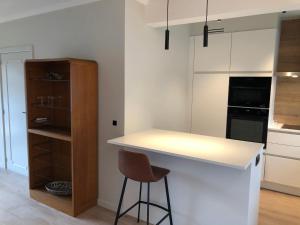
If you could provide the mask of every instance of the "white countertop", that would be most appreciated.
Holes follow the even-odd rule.
[[[284,133],[293,134],[300,135],[300,130],[291,129],[281,128],[285,125],[284,124],[276,123],[270,123],[268,129],[270,131],[278,132],[280,133]]]
[[[222,138],[198,135],[189,133],[153,129],[126,135],[122,137],[109,140],[108,143],[119,146],[126,147],[164,154],[208,163],[242,170],[246,170],[253,160],[263,149],[263,144],[233,140]]]

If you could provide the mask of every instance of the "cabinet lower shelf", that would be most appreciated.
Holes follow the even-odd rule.
[[[30,194],[31,198],[37,201],[63,212],[69,215],[74,216],[73,206],[72,201],[72,197],[65,197],[55,196],[47,192],[41,187],[42,188],[32,189],[30,190]]]
[[[71,136],[70,132],[62,129],[52,128],[38,129],[34,128],[36,129],[28,129],[29,134],[30,133],[39,135],[44,136],[61,140],[71,142],[72,139]]]

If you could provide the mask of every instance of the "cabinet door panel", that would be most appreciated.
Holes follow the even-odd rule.
[[[231,38],[231,34],[227,33],[225,34],[217,34],[209,35],[209,42],[208,47],[204,48],[203,45],[203,36],[199,36],[195,38],[195,51],[194,72],[200,72],[202,71],[207,72],[220,72],[229,71],[230,65],[230,58]]]
[[[300,161],[272,156],[266,156],[265,175],[265,180],[267,181],[276,183],[293,187],[300,187],[300,180],[299,176],[300,172]]]
[[[274,63],[274,58],[276,35],[276,29],[269,29],[267,30],[260,30],[241,32],[237,32],[232,34],[232,42],[231,65],[231,71],[247,71],[251,72],[256,71],[273,71]]]
[[[273,154],[281,156],[289,157],[299,159],[300,161],[300,147],[291,146],[285,145],[281,145],[277,144],[269,143],[267,148],[266,153]]]
[[[192,132],[198,134],[222,137],[226,137],[227,106],[228,99],[229,79],[229,74],[210,74],[206,75],[202,74],[200,75],[196,74],[194,76],[193,93],[192,116]]]
[[[270,143],[286,145],[293,146],[299,146],[300,148],[300,135],[294,134],[283,133],[275,132],[268,132],[268,142]]]

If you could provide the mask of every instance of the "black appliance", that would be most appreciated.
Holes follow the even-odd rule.
[[[230,77],[229,92],[229,98],[228,105],[231,106],[241,107],[262,108],[269,108],[270,101],[271,81],[271,77]]]
[[[230,79],[227,122],[227,138],[260,143],[264,143],[266,148],[267,138],[268,123],[269,113],[270,97],[272,77],[232,77]]]

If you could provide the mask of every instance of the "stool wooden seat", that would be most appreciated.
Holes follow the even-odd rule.
[[[161,224],[165,219],[169,217],[170,224],[173,225],[171,209],[169,193],[167,175],[171,172],[167,169],[154,166],[151,166],[150,162],[147,156],[143,154],[123,150],[119,150],[119,169],[121,173],[125,176],[122,190],[117,212],[114,225],[117,225],[120,218],[126,214],[136,206],[138,206],[138,217],[137,221],[140,222],[140,208],[141,204],[147,204],[147,225],[149,225],[149,207],[154,206],[160,208],[168,213],[155,225]],[[121,208],[128,178],[134,181],[140,182],[139,201],[129,208],[125,212],[121,213]],[[166,194],[168,208],[166,208],[156,204],[150,202],[150,183],[159,181],[163,178],[165,182]],[[141,200],[142,188],[143,183],[147,183],[147,202]]]

